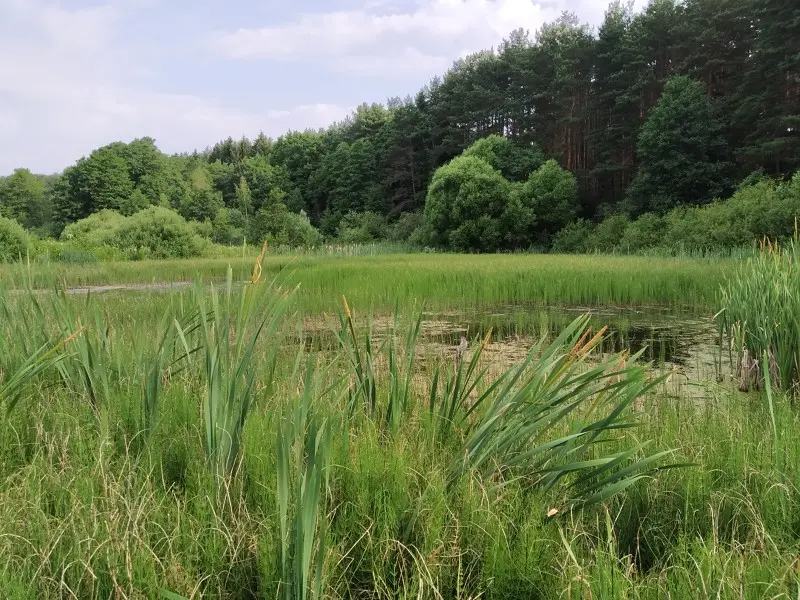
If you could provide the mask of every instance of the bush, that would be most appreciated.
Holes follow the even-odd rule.
[[[780,184],[765,178],[752,185],[741,187],[728,201],[716,201],[706,206],[672,210],[666,217],[667,225],[666,238],[671,246],[690,251],[716,251],[749,246],[766,236],[772,239],[789,239],[794,233],[795,219],[800,217],[800,176],[796,175],[791,181]]]
[[[111,241],[120,227],[127,218],[112,210],[104,209],[74,223],[67,225],[61,233],[60,239],[75,247],[86,249],[92,249],[104,246],[111,245]]]
[[[578,219],[568,224],[553,236],[552,243],[552,251],[559,253],[583,253],[590,250],[587,243],[595,227],[593,223],[584,219]]]
[[[366,211],[362,212],[348,212],[340,221],[337,230],[337,238],[340,242],[356,244],[359,243],[367,243],[387,239],[389,232],[389,227],[386,218],[372,211]]]
[[[561,229],[575,218],[579,209],[578,198],[578,187],[576,178],[571,172],[563,168],[554,160],[550,159],[530,175],[528,179],[519,190],[519,197],[523,207],[532,212],[534,218],[536,230],[541,241],[545,241],[557,231]]]
[[[240,212],[234,209],[222,208],[218,212],[212,223],[211,234],[211,238],[216,244],[227,245],[240,245],[244,242],[243,218]]]
[[[313,226],[305,215],[291,212],[283,203],[277,203],[260,209],[250,223],[250,233],[248,237],[254,245],[260,245],[265,240],[275,245],[283,245],[293,247],[311,247],[321,243],[322,237],[318,230]]]
[[[420,212],[405,212],[389,227],[388,238],[391,242],[409,243],[412,237],[415,233],[424,223],[424,215]]]
[[[199,236],[207,240],[211,240],[213,236],[213,227],[212,223],[208,218],[203,221],[188,221],[188,223],[195,233]]]
[[[664,219],[652,213],[645,213],[628,225],[623,234],[619,245],[622,250],[628,252],[636,252],[655,247],[660,245],[664,239],[665,227]]]
[[[598,224],[587,240],[587,247],[592,250],[603,252],[611,252],[618,248],[630,223],[629,218],[624,214],[617,214],[609,217]]]
[[[462,156],[471,156],[481,159],[503,174],[506,179],[517,182],[524,182],[537,169],[544,163],[544,155],[540,148],[534,145],[527,147],[516,143],[501,135],[491,134],[476,141],[462,153]]]
[[[185,258],[198,256],[202,254],[207,244],[181,216],[172,210],[156,206],[141,211],[126,219],[116,231],[112,241],[112,245],[123,250],[128,258],[136,259],[151,258]]]
[[[29,236],[21,225],[14,220],[3,217],[0,217],[0,261],[12,261],[26,257],[33,247]]]
[[[509,212],[512,186],[499,172],[484,161],[474,156],[459,156],[436,171],[429,186],[424,213],[426,222],[433,233],[436,245],[464,251],[496,251],[505,245],[510,223]]]

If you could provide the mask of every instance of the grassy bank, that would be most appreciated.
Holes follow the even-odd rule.
[[[301,285],[297,305],[306,312],[326,311],[337,304],[344,293],[358,306],[386,309],[415,302],[440,307],[514,303],[581,305],[668,305],[692,308],[712,306],[725,275],[731,273],[736,263],[732,258],[668,258],[594,255],[453,255],[400,254],[383,256],[306,258],[268,257],[264,260],[264,273],[275,274],[284,269],[289,283]],[[88,265],[45,264],[32,266],[33,284],[38,287],[99,285],[117,283],[188,281],[198,274],[206,280],[223,278],[230,264],[235,279],[242,280],[249,276],[253,258],[209,259],[189,261],[153,261],[96,263]],[[4,281],[21,281],[28,268],[23,265],[0,265],[0,277]]]

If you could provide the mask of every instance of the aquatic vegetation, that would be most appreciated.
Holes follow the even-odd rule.
[[[720,300],[723,309],[717,314],[718,326],[729,342],[732,356],[737,363],[742,391],[747,391],[751,386],[762,387],[767,370],[775,386],[785,390],[792,390],[800,381],[800,267],[800,248],[794,239],[786,245],[764,241],[758,254],[746,261],[721,289]]]
[[[0,387],[5,415],[0,427],[0,596],[12,598],[111,597],[162,598],[479,597],[571,597],[694,598],[797,597],[796,561],[800,443],[796,443],[797,413],[773,385],[765,402],[754,402],[692,367],[688,337],[713,336],[713,320],[699,311],[684,323],[670,311],[566,310],[543,312],[513,301],[491,309],[490,294],[450,298],[450,307],[430,308],[401,293],[413,281],[402,261],[376,261],[401,294],[394,313],[381,310],[383,285],[367,282],[359,289],[345,277],[342,287],[354,292],[326,307],[336,315],[313,313],[304,268],[324,276],[323,264],[277,272],[266,256],[238,282],[233,267],[220,285],[195,284],[174,290],[75,295],[14,287],[0,292]],[[412,267],[452,282],[460,276],[421,262]],[[680,363],[692,380],[678,389],[667,382]],[[496,277],[510,277],[518,257],[503,257]],[[464,264],[493,273],[467,256]],[[333,274],[348,271],[331,258]]]

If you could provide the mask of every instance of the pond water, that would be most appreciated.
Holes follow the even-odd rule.
[[[606,325],[607,329],[601,352],[628,350],[633,353],[643,350],[641,360],[670,375],[669,381],[678,393],[705,394],[722,379],[731,376],[726,360],[721,360],[718,338],[712,315],[682,314],[665,307],[569,307],[513,304],[448,310],[433,310],[423,313],[420,343],[429,348],[448,351],[458,346],[463,335],[472,346],[491,332],[490,343],[486,350],[487,357],[499,362],[508,363],[523,359],[538,340],[556,335],[577,316],[588,313],[594,332]],[[336,318],[315,316],[304,319],[302,332],[292,340],[311,349],[324,350],[336,346],[334,330],[338,325]],[[185,290],[192,282],[174,282],[80,287],[66,290],[69,294],[120,292],[153,293]],[[372,316],[376,337],[380,337],[392,327],[392,315]],[[366,324],[363,315],[356,320]]]
[[[593,332],[607,326],[605,337],[599,349],[603,354],[627,350],[632,353],[643,350],[640,360],[669,375],[668,382],[675,393],[705,396],[714,392],[707,387],[716,387],[721,375],[730,375],[725,361],[720,361],[718,336],[712,316],[685,315],[664,308],[580,307],[553,307],[510,305],[445,311],[434,310],[423,313],[419,345],[424,351],[453,352],[464,336],[472,348],[491,331],[490,342],[483,355],[497,363],[511,363],[524,359],[535,344],[544,337],[552,339],[579,315],[588,313]],[[294,337],[295,342],[304,344],[308,350],[325,350],[336,346],[334,331],[339,326],[336,319],[316,316],[305,319],[302,336]],[[375,338],[382,338],[392,327],[393,317],[386,315],[372,316]],[[369,320],[363,315],[356,315],[356,324],[366,324]],[[400,333],[406,332],[401,324]]]

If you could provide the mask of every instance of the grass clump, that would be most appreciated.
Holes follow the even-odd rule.
[[[752,386],[763,387],[765,376],[769,375],[773,385],[785,390],[795,390],[800,374],[800,267],[800,249],[795,238],[784,245],[767,241],[762,244],[759,253],[745,262],[721,290],[722,309],[717,316],[719,330],[726,335],[741,378],[740,387],[745,392]]]

